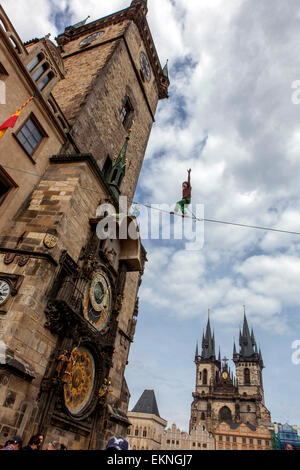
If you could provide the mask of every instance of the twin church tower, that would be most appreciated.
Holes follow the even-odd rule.
[[[208,319],[205,336],[202,337],[202,350],[200,355],[197,344],[195,356],[196,372],[196,387],[191,408],[190,431],[201,423],[210,433],[220,423],[224,421],[249,423],[256,426],[261,422],[271,422],[270,413],[265,405],[262,372],[264,366],[261,351],[258,350],[253,330],[250,332],[246,316],[244,315],[243,329],[239,334],[239,352],[237,352],[235,343],[233,349],[233,361],[235,365],[235,377],[228,366],[228,360],[226,356],[222,361],[220,350],[217,358],[215,351],[215,337],[211,330],[210,320]]]

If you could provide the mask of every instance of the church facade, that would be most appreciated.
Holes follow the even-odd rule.
[[[124,376],[138,315],[138,292],[146,260],[146,253],[141,243],[135,218],[131,216],[115,216],[125,209],[119,205],[119,196],[125,196],[130,206],[134,194],[159,100],[167,98],[169,82],[167,68],[161,67],[147,21],[147,0],[133,0],[128,8],[88,24],[84,21],[69,27],[57,38],[58,48],[47,36],[23,44],[4,11],[0,9],[0,78],[6,81],[7,104],[0,107],[2,123],[32,96],[31,100],[23,110],[14,129],[9,129],[0,141],[1,162],[0,181],[0,444],[17,433],[26,441],[35,432],[44,433],[46,442],[58,440],[70,449],[102,449],[112,435],[125,435],[130,423],[127,414],[130,394]],[[113,208],[117,234],[105,239],[100,238],[98,230],[105,214],[98,209],[105,205]],[[136,235],[128,235],[129,226]]]
[[[197,346],[195,355],[196,373],[196,388],[193,394],[194,399],[191,406],[190,431],[200,424],[208,431],[213,433],[222,422],[235,423],[242,423],[257,426],[262,422],[271,422],[270,413],[265,405],[262,372],[264,366],[261,352],[257,347],[253,329],[250,334],[247,318],[245,314],[243,328],[239,335],[239,352],[237,352],[235,343],[233,349],[233,360],[235,367],[235,374],[231,371],[226,356],[222,361],[220,351],[217,358],[215,350],[215,338],[212,332],[209,318],[205,334],[202,339],[202,349],[200,354]]]

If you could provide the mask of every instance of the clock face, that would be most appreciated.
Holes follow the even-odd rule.
[[[146,55],[143,51],[142,53],[141,51],[140,58],[141,67],[147,81],[149,82],[151,78],[151,69]]]
[[[100,37],[104,34],[104,31],[100,31],[100,32],[95,33],[83,39],[80,43],[80,45],[81,47],[86,46],[90,44]]]
[[[111,311],[112,299],[111,286],[108,277],[102,272],[97,272],[94,276],[91,282],[87,285],[85,293],[83,305],[84,315],[88,322],[99,331],[104,330],[108,323]]]
[[[3,305],[9,297],[11,292],[11,290],[10,286],[8,282],[2,279],[0,279],[0,305]]]
[[[222,378],[225,380],[227,380],[228,376],[228,374],[225,370],[222,374]]]
[[[84,347],[74,348],[71,354],[71,363],[70,372],[68,373],[68,377],[64,386],[64,398],[65,404],[69,412],[74,416],[81,414],[88,406],[93,392],[95,380],[95,364],[94,359],[90,351]]]

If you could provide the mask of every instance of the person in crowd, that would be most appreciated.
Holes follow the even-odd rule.
[[[57,441],[53,441],[49,443],[47,447],[47,450],[55,450],[53,451],[61,450],[61,444]]]
[[[0,450],[21,450],[23,441],[21,437],[20,436],[16,436],[12,439],[9,439],[5,444],[5,446],[1,449]]]
[[[24,451],[30,450],[28,451],[35,450],[40,450],[41,443],[40,434],[34,434],[30,439],[28,445],[22,448],[22,450],[26,450]]]
[[[114,437],[110,438],[106,445],[106,450],[116,450],[114,451],[121,450],[125,450],[125,451],[129,450],[129,444],[127,440],[126,440],[122,437]]]

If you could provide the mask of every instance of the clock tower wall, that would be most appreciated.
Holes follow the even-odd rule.
[[[153,123],[158,100],[158,90],[155,77],[149,62],[151,77],[149,82],[141,75],[140,52],[147,53],[136,24],[132,21],[126,24],[116,25],[123,34],[111,42],[79,52],[74,55],[65,58],[66,78],[56,85],[54,95],[60,105],[73,125],[71,133],[79,149],[92,153],[100,168],[102,169],[108,156],[112,159],[117,155],[127,134],[130,123],[134,120],[130,143],[127,153],[128,162],[126,168],[126,172],[121,185],[121,192],[132,200],[136,187]],[[130,107],[130,120],[126,123],[121,121],[121,115],[124,105]],[[76,96],[72,93],[76,87]]]

